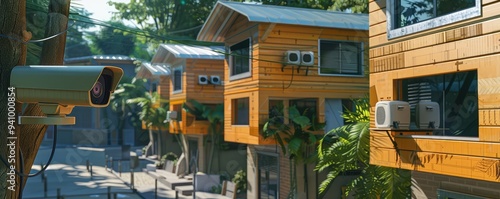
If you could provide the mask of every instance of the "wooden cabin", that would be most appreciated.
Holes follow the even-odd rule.
[[[283,103],[285,108],[294,105],[301,109],[310,109],[319,122],[325,122],[325,106],[331,105],[341,107],[343,99],[361,98],[368,93],[368,77],[365,75],[368,55],[366,50],[368,46],[366,15],[354,14],[308,9],[218,1],[215,7],[198,35],[198,40],[214,42],[224,42],[228,55],[224,63],[225,140],[229,141],[256,145],[270,143],[262,138],[260,134],[263,125],[269,118],[270,111],[277,103]],[[310,60],[286,60],[286,52],[291,56],[308,56]]]
[[[163,63],[157,63],[153,62],[151,63],[142,63],[137,73],[136,77],[143,78],[148,80],[148,88],[150,92],[156,92],[160,95],[161,99],[169,100],[170,88],[170,81],[169,77],[171,72],[169,67]],[[153,60],[154,62],[154,57]]]
[[[182,104],[190,100],[195,100],[202,104],[209,106],[213,106],[223,103],[223,89],[222,81],[224,77],[223,70],[224,48],[216,46],[212,47],[194,46],[174,44],[162,44],[157,53],[170,68],[171,72],[170,77],[170,87],[169,98],[170,110],[175,112],[169,115],[170,125],[170,133],[196,134],[203,135],[208,134],[208,130],[209,122],[204,118],[196,118],[194,115],[188,114],[182,109]]]
[[[136,78],[140,78],[147,79],[147,85],[145,85],[146,89],[151,93],[156,92],[160,95],[160,99],[155,106],[157,107],[161,106],[160,101],[169,101],[170,76],[171,72],[169,66],[163,63],[161,51],[156,53],[150,63],[145,62],[141,64],[137,72]],[[177,144],[173,142],[173,136],[168,133],[169,129],[161,129],[157,127],[153,126],[151,130],[152,130],[153,136],[154,141],[152,147],[152,153],[156,155],[159,159],[168,152],[173,152],[179,154],[181,150]],[[149,126],[148,128],[143,120],[142,125],[142,130],[149,130]]]
[[[500,61],[500,1],[482,0],[444,1],[432,2],[420,0],[413,1],[405,0],[369,0],[370,34],[370,101],[374,120],[372,124],[371,139],[370,164],[412,170],[412,176],[419,186],[420,192],[414,192],[417,198],[500,198],[500,89],[500,71],[498,65]],[[376,103],[381,101],[403,101],[410,105],[409,127],[404,129],[385,129],[377,128],[379,116],[375,114]],[[431,102],[437,104],[440,110],[426,117],[421,108],[421,104]],[[440,122],[430,128],[416,120],[425,121],[435,117]]]
[[[248,198],[286,198],[290,190],[290,175],[289,158],[283,154],[273,139],[264,139],[261,134],[263,125],[272,117],[278,113],[286,117],[288,108],[294,106],[318,122],[326,122],[327,126],[325,131],[343,125],[344,121],[339,114],[351,99],[365,97],[368,93],[367,61],[368,57],[368,16],[364,14],[354,14],[319,10],[223,1],[218,1],[199,33],[197,40],[213,42],[224,42],[227,56],[224,62],[224,133],[225,141],[248,144],[247,153]],[[299,168],[299,179],[306,179],[309,183],[299,182],[299,198],[316,198],[317,188],[316,180],[321,180],[313,170],[314,165],[307,165],[307,172]],[[302,187],[309,187],[305,191]]]

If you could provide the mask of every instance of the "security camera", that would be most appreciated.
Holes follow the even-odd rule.
[[[12,71],[10,80],[11,86],[15,88],[17,101],[24,103],[38,103],[47,117],[40,117],[24,116],[20,117],[20,123],[29,124],[50,124],[67,125],[75,123],[74,117],[65,117],[70,114],[74,106],[105,107],[109,104],[110,96],[115,90],[118,83],[123,75],[123,69],[111,66],[16,66]]]

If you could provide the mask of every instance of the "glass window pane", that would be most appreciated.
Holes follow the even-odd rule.
[[[250,39],[248,39],[241,42],[230,47],[231,53],[234,56],[231,56],[232,63],[231,64],[231,75],[236,75],[241,74],[247,72],[249,72],[250,50]]]
[[[477,80],[477,71],[469,71],[450,74],[431,76],[419,78],[407,79],[402,81],[403,87],[403,100],[410,102],[411,114],[411,128],[416,128],[416,113],[415,108],[417,103],[422,100],[429,100],[438,103],[441,111],[440,118],[440,128],[445,128],[445,132],[436,132],[441,135],[456,136],[478,137],[478,103]]]
[[[249,98],[242,98],[240,99],[235,99],[231,102],[233,102],[233,111],[234,119],[233,124],[238,125],[248,125],[249,123]]]
[[[279,166],[278,157],[258,153],[258,161],[259,183],[259,199],[278,199],[279,181],[279,169],[278,171]]]
[[[437,16],[441,16],[469,8],[471,8],[475,6],[475,0],[437,0]]]
[[[181,90],[182,86],[181,88],[182,82],[182,71],[180,70],[174,70],[174,91]]]
[[[435,15],[434,5],[433,0],[397,0],[398,3],[396,4],[395,9],[396,16],[395,17],[395,24],[396,28],[407,26],[413,24],[433,18]]]
[[[341,41],[320,41],[320,73],[325,74],[342,74],[357,75],[361,75],[362,69],[362,65],[361,60],[362,53],[361,49],[363,44],[359,42]]]

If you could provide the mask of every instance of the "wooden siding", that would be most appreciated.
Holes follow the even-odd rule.
[[[169,100],[170,92],[170,78],[168,77],[162,77],[164,76],[160,77],[160,81],[158,85],[157,86],[157,91],[160,95],[161,99],[164,99]]]
[[[385,132],[374,132],[372,131],[370,135],[371,139],[370,155],[371,155],[370,163],[382,166],[392,167],[427,172],[468,178],[496,182],[500,182],[500,143],[496,142],[480,142],[457,140],[446,140],[436,137],[435,139],[423,138],[415,138],[408,136],[395,136],[394,138],[397,145],[397,150]]]
[[[374,108],[376,102],[382,100],[398,100],[396,80],[411,78],[454,73],[461,71],[477,71],[479,122],[479,140],[458,141],[460,140],[444,140],[437,137],[428,136],[427,138],[394,137],[400,151],[398,155],[388,136],[381,132],[371,132],[371,164],[401,168],[462,177],[498,182],[500,163],[500,105],[499,101],[500,91],[500,70],[497,65],[500,61],[500,1],[486,0],[482,1],[482,16],[473,18],[444,26],[392,39],[387,39],[386,16],[386,1],[369,1],[370,21],[370,104]],[[496,171],[484,171],[484,165],[491,164]],[[372,107],[372,127],[374,109]]]
[[[368,92],[368,76],[360,77],[318,75],[318,44],[320,39],[346,41],[353,41],[364,42],[364,66],[368,65],[368,31],[360,31],[278,24],[261,23],[257,24],[248,22],[246,17],[238,16],[225,35],[226,48],[251,37],[252,47],[251,77],[234,80],[229,80],[229,62],[225,60],[225,88],[224,92],[225,112],[225,140],[248,144],[273,144],[272,139],[264,140],[260,134],[263,124],[267,121],[269,112],[268,100],[278,98],[286,100],[305,98],[318,98],[318,109],[320,122],[324,122],[324,103],[326,98],[341,99],[358,98],[366,96]],[[309,67],[302,67],[297,72],[297,66],[285,66],[282,72],[284,52],[292,50],[314,51],[314,60],[315,66]],[[250,101],[250,120],[249,125],[232,125],[233,116],[231,109],[231,102],[235,99],[248,97]],[[305,74],[308,68],[308,75]]]
[[[222,82],[224,79],[224,74],[223,70],[224,64],[223,60],[192,59],[186,59],[180,64],[183,68],[182,79],[182,92],[173,94],[173,85],[170,91],[170,110],[174,110],[174,105],[180,105],[189,100],[195,100],[203,104],[219,104],[223,103],[223,92],[224,90],[223,85],[215,85],[211,84],[203,85],[198,84],[198,75],[206,75],[209,77],[215,75],[219,76]],[[209,122],[207,121],[197,121],[194,116],[182,111],[182,121],[172,121],[170,124],[170,130],[172,133],[195,134],[201,134],[203,135],[208,134]]]

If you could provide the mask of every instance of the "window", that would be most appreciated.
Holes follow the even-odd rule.
[[[182,91],[182,71],[181,67],[179,67],[174,69],[173,80],[173,93],[177,93]]]
[[[481,15],[480,0],[388,0],[387,18],[388,38],[393,38],[425,30],[460,21]]]
[[[320,54],[319,61],[320,65],[319,69],[319,73],[323,75],[363,75],[362,64],[363,51],[362,48],[362,43],[358,42],[342,41],[338,41],[320,40],[319,53]]]
[[[246,77],[250,76],[251,55],[250,44],[250,39],[247,39],[230,47],[230,55],[231,53],[230,60],[230,72],[231,78],[229,79],[237,79]]]
[[[268,117],[269,119],[273,118],[276,123],[284,123],[284,107],[283,100],[269,100],[269,112]]]
[[[300,99],[296,100],[290,100],[290,107],[295,106],[301,115],[303,115],[307,117],[312,121],[310,122],[318,122],[317,114],[318,116],[317,107],[317,99]]]
[[[239,98],[241,99],[236,99],[232,100],[233,116],[234,114],[233,120],[233,124],[236,125],[249,125],[249,98]]]
[[[410,104],[411,116],[410,129],[416,129],[416,112],[415,108],[417,103],[422,100],[428,100],[438,103],[440,108],[440,128],[445,129],[434,133],[441,135],[455,136],[478,137],[478,100],[477,75],[477,71],[468,71],[449,74],[415,78],[402,80],[402,93],[403,101],[408,101]]]
[[[258,165],[258,169],[259,199],[278,199],[279,189],[279,181],[280,177],[279,174],[279,165],[278,156],[269,154],[258,153],[258,159],[257,157]]]

